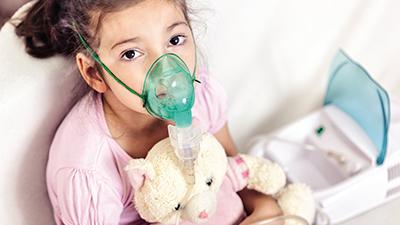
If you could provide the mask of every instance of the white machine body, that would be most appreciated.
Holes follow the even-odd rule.
[[[249,150],[249,154],[266,157],[280,164],[286,171],[288,182],[304,182],[311,186],[314,192],[314,196],[320,209],[328,215],[332,224],[340,223],[385,203],[400,197],[400,102],[391,98],[391,116],[388,137],[387,154],[383,165],[377,165],[376,160],[379,153],[372,141],[362,128],[346,113],[334,105],[328,105],[282,128],[255,142]],[[346,162],[341,162],[318,151],[310,151],[301,146],[278,140],[286,140],[325,149],[344,156]],[[323,128],[323,132],[319,134],[315,130]]]

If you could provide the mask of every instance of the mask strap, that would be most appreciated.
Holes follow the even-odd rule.
[[[74,22],[72,23],[74,28],[82,42],[84,46],[89,52],[92,56],[113,78],[119,83],[127,89],[132,93],[143,99],[147,99],[145,97],[139,94],[124,83],[117,77],[103,64],[98,56],[89,46],[84,40],[83,38],[78,31]]]
[[[196,77],[197,61],[197,48],[195,40],[193,31],[191,26],[189,25],[192,36],[193,41],[195,50],[195,65],[193,73],[193,79],[192,77],[193,81],[194,81],[201,84],[201,81],[197,80]]]

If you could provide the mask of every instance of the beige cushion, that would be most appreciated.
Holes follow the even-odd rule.
[[[72,95],[71,90],[75,77],[70,74],[75,71],[74,62],[70,62],[65,58],[57,56],[46,59],[37,59],[30,56],[26,53],[23,41],[15,35],[14,28],[9,22],[2,27],[0,34],[0,163],[0,224],[32,224],[43,225],[54,224],[53,215],[46,188],[45,177],[45,169],[49,147],[57,127],[70,108]],[[14,17],[20,16],[24,9],[20,9]],[[28,7],[29,3],[23,7]]]

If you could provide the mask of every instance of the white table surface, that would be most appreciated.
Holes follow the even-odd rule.
[[[370,211],[364,213],[356,217],[342,223],[339,224],[342,225],[400,225],[400,198],[394,200],[376,208]]]

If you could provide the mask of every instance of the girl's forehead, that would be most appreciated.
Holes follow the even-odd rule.
[[[184,14],[181,8],[177,4],[172,1],[166,0],[148,0],[119,11],[110,13],[104,16],[99,27],[100,28],[99,33],[101,39],[106,38],[116,38],[116,36],[125,35],[139,35],[154,32],[151,30],[163,29],[178,21],[186,22]]]

